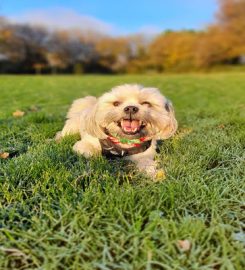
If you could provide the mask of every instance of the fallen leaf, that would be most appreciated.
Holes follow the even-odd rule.
[[[4,152],[0,153],[0,158],[5,159],[7,159],[9,157],[9,153],[7,152]]]
[[[218,127],[218,128],[223,129],[225,128],[225,125],[224,124],[220,124]]]
[[[16,110],[15,113],[14,111],[12,115],[15,117],[23,117],[25,113],[24,111]]]
[[[156,174],[154,181],[156,182],[160,182],[166,179],[166,175],[164,170],[162,169],[161,169],[157,171]]]
[[[178,240],[177,244],[180,249],[184,251],[189,251],[191,247],[191,242],[188,240]]]

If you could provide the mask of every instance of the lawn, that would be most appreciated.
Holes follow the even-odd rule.
[[[245,73],[218,73],[220,74],[92,76],[0,76],[0,152],[9,152],[9,158],[0,158],[0,269],[75,269],[90,270],[97,269],[106,270],[195,269],[199,270],[214,269],[245,269],[244,250],[245,239],[244,228],[244,197],[245,175],[244,171],[245,125]],[[120,161],[109,161],[102,157],[88,160],[73,153],[72,146],[77,138],[69,137],[57,145],[53,140],[55,133],[62,128],[68,107],[73,99],[87,95],[99,95],[113,86],[132,82],[158,87],[173,101],[179,125],[177,135],[161,144],[157,158],[159,165],[165,169],[167,177],[164,181],[155,183],[145,176],[138,173],[133,165]],[[13,117],[12,113],[17,110],[25,111],[25,115],[21,117]],[[186,240],[187,248],[179,240]]]

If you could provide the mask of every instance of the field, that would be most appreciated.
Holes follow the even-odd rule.
[[[10,157],[0,159],[0,269],[77,269],[88,270],[99,269],[103,270],[178,269],[216,270],[221,269],[236,270],[245,269],[244,250],[245,239],[244,228],[244,197],[245,175],[244,171],[245,125],[245,73],[220,73],[214,74],[114,76],[0,76],[0,152],[8,152]],[[166,172],[166,180],[156,183],[136,171],[133,165],[120,161],[109,161],[102,157],[88,160],[73,153],[72,146],[77,138],[69,137],[57,145],[53,139],[56,132],[62,128],[68,107],[73,99],[87,95],[99,95],[113,86],[133,82],[158,87],[173,101],[179,125],[177,135],[161,144],[157,159]],[[17,110],[25,111],[25,116],[15,117],[11,114]]]

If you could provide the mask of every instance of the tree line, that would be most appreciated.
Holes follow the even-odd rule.
[[[0,17],[0,73],[98,73],[141,73],[148,72],[181,71],[209,69],[215,66],[233,65],[245,63],[245,0],[219,0],[219,8],[215,22],[201,31],[184,30],[180,31],[166,31],[152,40],[140,35],[133,35],[125,37],[113,37],[94,32],[82,32],[78,30],[60,30],[52,31],[44,27],[10,23],[7,19]]]

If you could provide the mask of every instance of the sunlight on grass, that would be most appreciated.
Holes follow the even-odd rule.
[[[245,84],[244,73],[221,74],[129,76],[89,76],[76,77],[68,76],[22,76],[0,76],[0,153],[9,153],[8,158],[0,158],[0,269],[133,269],[244,269],[244,214],[244,161],[245,133],[244,124]],[[136,83],[158,87],[173,101],[179,123],[179,130],[175,136],[159,145],[160,152],[157,157],[159,164],[165,171],[166,179],[158,183],[154,183],[136,171],[134,166],[123,161],[109,161],[102,157],[88,160],[72,152],[72,146],[77,138],[69,137],[57,145],[52,139],[56,132],[62,128],[67,109],[73,99],[87,95],[98,95],[121,83]],[[25,112],[21,117],[13,117],[12,113],[18,110]],[[188,243],[188,249],[184,250],[177,243]]]

